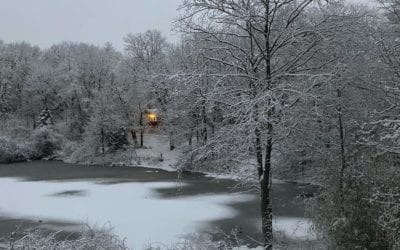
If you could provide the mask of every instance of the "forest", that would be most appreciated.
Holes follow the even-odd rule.
[[[56,159],[71,163],[97,163],[118,157],[120,162],[124,162],[125,153],[146,146],[143,134],[151,127],[146,121],[146,110],[157,109],[160,115],[159,132],[168,137],[170,150],[182,152],[176,167],[180,170],[229,174],[239,177],[242,184],[258,190],[261,203],[260,219],[265,249],[272,249],[274,243],[272,197],[274,193],[273,178],[314,184],[320,187],[316,195],[307,199],[307,210],[312,218],[314,229],[329,249],[400,249],[400,4],[399,0],[376,0],[376,7],[333,0],[184,0],[172,28],[183,34],[178,42],[170,44],[158,29],[127,35],[123,38],[126,50],[118,51],[110,44],[99,46],[84,43],[64,42],[43,49],[25,42],[8,43],[0,42],[0,162],[6,163],[42,159]]]

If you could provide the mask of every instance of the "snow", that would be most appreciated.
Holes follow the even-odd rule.
[[[205,174],[206,177],[209,177],[217,179],[221,179],[234,180],[239,181],[243,179],[243,175],[238,174],[234,173],[228,174],[223,174],[207,172]],[[273,178],[272,181],[273,184],[282,184],[286,183],[285,181]]]
[[[109,223],[115,228],[115,233],[126,239],[129,246],[140,249],[150,243],[157,242],[162,242],[167,245],[176,242],[183,235],[193,233],[200,228],[202,222],[232,217],[236,214],[227,204],[232,201],[245,200],[249,199],[248,195],[238,194],[202,196],[167,199],[156,197],[152,189],[172,187],[178,184],[165,182],[139,183],[125,183],[110,185],[80,181],[66,182],[21,182],[15,179],[4,178],[0,180],[0,214],[21,218],[31,218],[45,220],[61,220],[87,223],[93,225],[102,226]],[[87,195],[79,196],[57,196],[53,195],[69,190],[82,190]]]
[[[317,236],[310,232],[313,225],[311,220],[305,218],[285,217],[274,217],[273,222],[274,234],[279,233],[283,234],[284,238],[282,239],[289,239],[299,241],[317,240]],[[262,250],[265,248],[261,246],[254,248],[250,248],[246,246],[239,246],[241,247],[236,247],[231,250]],[[257,226],[259,226],[259,230],[261,230],[261,226],[257,222]],[[299,247],[300,250],[304,248]]]
[[[176,171],[176,165],[181,152],[178,148],[171,151],[169,148],[169,140],[168,136],[156,134],[144,134],[144,146],[147,148],[142,148],[136,149],[136,154],[141,158],[153,159],[153,161],[144,161],[139,164],[135,161],[131,163],[137,165],[142,167],[157,168],[167,171]],[[163,161],[159,161],[161,153],[162,155]]]
[[[177,162],[182,152],[178,149],[172,150],[169,149],[169,137],[161,134],[144,133],[144,147],[142,148],[129,147],[125,150],[121,150],[114,152],[106,153],[105,157],[100,155],[88,157],[81,149],[76,150],[77,145],[71,144],[68,148],[74,148],[73,153],[60,152],[59,158],[63,160],[64,162],[73,164],[92,165],[103,165],[120,166],[139,167],[143,167],[155,169],[159,169],[170,172],[175,172],[177,169]],[[160,161],[162,153],[162,161]]]
[[[274,231],[282,232],[285,236],[285,237],[296,240],[313,240],[317,239],[316,235],[313,234],[311,230],[313,225],[310,219],[303,218],[289,217],[275,217],[273,221],[273,225]]]

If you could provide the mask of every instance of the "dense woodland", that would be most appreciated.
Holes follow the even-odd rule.
[[[90,158],[145,145],[143,134],[148,127],[144,119],[146,108],[158,108],[162,118],[159,132],[169,136],[172,151],[176,147],[183,151],[178,168],[236,173],[247,183],[256,184],[260,192],[264,240],[267,248],[272,246],[272,177],[319,183],[322,191],[308,203],[317,231],[327,244],[335,249],[400,249],[400,140],[400,0],[379,0],[379,9],[347,5],[340,1],[286,0],[184,0],[173,28],[183,33],[180,43],[170,45],[159,31],[152,30],[139,34],[128,34],[125,38],[125,52],[118,52],[110,43],[103,46],[66,42],[44,49],[25,43],[0,43],[0,162],[53,157],[78,162]]]

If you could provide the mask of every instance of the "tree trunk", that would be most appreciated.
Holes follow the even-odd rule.
[[[105,129],[101,128],[101,139],[102,153],[103,157],[105,154],[105,141],[104,134],[104,130]]]
[[[138,142],[137,143],[137,138],[136,131],[132,130],[131,131],[130,130],[131,134],[135,147],[136,146]]]
[[[344,174],[346,167],[345,149],[344,126],[343,127],[342,109],[341,98],[342,94],[340,89],[337,89],[337,96],[339,100],[339,103],[337,107],[338,117],[339,136],[340,140],[340,152],[341,164],[339,180],[339,193],[341,201],[341,204],[344,204],[344,178]]]
[[[263,146],[261,138],[261,134],[259,128],[256,128],[255,135],[256,133],[256,139],[255,143],[256,151],[256,156],[258,168],[258,175],[260,183],[261,209],[262,229],[265,247],[267,249],[272,249],[273,236],[272,227],[272,213],[271,190],[271,167],[272,145],[272,141],[270,128],[268,132],[269,138],[267,139],[267,143],[265,147],[265,153],[264,164],[263,161]]]
[[[143,113],[144,112],[140,111],[140,117],[139,121],[140,129],[140,146],[143,147],[144,145],[144,136],[143,121]]]
[[[190,147],[191,149],[192,145],[192,134],[193,132],[192,131],[189,133],[188,144]]]
[[[36,119],[34,118],[36,118],[33,114],[32,112],[31,117],[32,121],[32,125],[33,129],[36,129]]]
[[[264,239],[265,248],[269,250],[272,249],[273,243],[272,210],[271,188],[272,184],[271,168],[272,168],[271,162],[272,154],[272,150],[273,146],[272,137],[273,126],[271,122],[274,113],[274,109],[271,105],[271,99],[268,99],[267,105],[267,109],[269,109],[267,113],[267,143],[265,147],[265,158],[263,175],[261,177],[261,193],[262,226]],[[270,1],[265,1],[265,17],[266,21],[264,27],[264,36],[266,52],[265,59],[265,72],[267,88],[270,91],[272,87],[272,58],[270,42],[270,34],[271,30],[270,21]]]
[[[140,134],[140,146],[143,147],[144,145],[144,133],[143,129],[141,129]]]
[[[170,149],[171,151],[175,149],[175,145],[174,141],[173,132],[171,132],[169,133],[170,145]]]
[[[202,111],[202,136],[203,144],[204,146],[207,142],[208,137],[207,132],[207,126],[206,109],[205,104],[203,104]]]
[[[263,173],[260,177],[261,193],[261,200],[262,222],[262,228],[265,244],[266,249],[272,249],[273,238],[272,217],[272,210],[271,187],[271,166],[272,144],[272,140],[270,137],[267,141],[265,152],[265,157]]]
[[[266,144],[261,142],[261,132],[256,130],[256,141],[258,169],[259,179],[260,183],[261,201],[262,233],[263,231],[264,245],[265,249],[271,250],[273,245],[273,235],[272,220],[273,216],[272,211],[271,186],[271,167],[272,149],[273,145],[272,140],[272,126],[271,122],[274,110],[271,104],[271,100],[268,99],[266,108],[268,109],[267,115],[266,132]],[[272,59],[270,43],[270,10],[269,1],[265,1],[265,17],[266,21],[264,27],[264,32],[265,46],[266,50],[264,59],[265,61],[265,79],[266,89],[270,90],[272,86],[272,78],[271,61]],[[258,105],[256,108],[256,122],[259,122],[259,117]],[[265,148],[264,163],[263,160],[262,149],[263,145]],[[249,22],[249,30],[252,34],[252,24]],[[261,90],[256,89],[255,94]],[[253,48],[253,41],[251,41],[252,46]]]

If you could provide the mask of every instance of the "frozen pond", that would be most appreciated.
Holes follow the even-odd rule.
[[[71,166],[57,162],[35,162],[18,164],[0,165],[0,217],[27,219],[35,221],[58,221],[89,224],[101,227],[109,223],[117,234],[126,239],[129,246],[139,249],[149,244],[160,242],[167,245],[174,243],[186,235],[199,232],[212,232],[217,228],[227,233],[236,226],[242,234],[256,238],[260,235],[258,198],[256,194],[231,189],[235,182],[224,180],[218,180],[197,175],[184,175],[181,182],[176,182],[171,173],[146,169],[135,169],[103,167],[98,169],[89,167]],[[282,204],[281,209],[276,209],[277,218],[274,223],[275,230],[284,231],[288,237],[302,239],[311,238],[307,230],[310,225],[308,220],[302,217],[302,207],[293,200],[295,193],[287,184],[277,184],[275,199],[278,206]],[[91,176],[90,171],[98,171]],[[0,220],[0,230],[2,225]]]
[[[122,237],[126,237],[130,246],[140,247],[153,242],[173,243],[182,233],[195,233],[199,223],[224,218],[230,218],[235,215],[235,211],[224,204],[232,200],[244,201],[253,198],[248,195],[216,195],[167,199],[161,199],[154,193],[154,189],[173,187],[177,185],[176,183],[159,182],[141,183],[124,183],[108,185],[77,181],[61,182],[22,182],[7,178],[0,180],[0,196],[1,212],[15,216],[43,219],[86,222],[90,225],[102,225],[109,222],[115,229],[116,233]],[[11,190],[13,195],[9,194]]]

